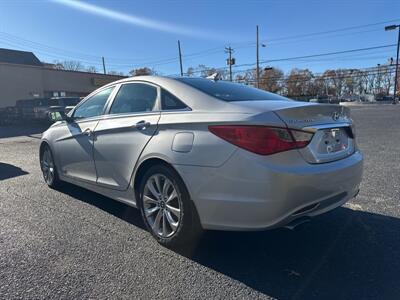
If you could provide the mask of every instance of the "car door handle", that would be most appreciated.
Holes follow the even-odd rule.
[[[148,128],[151,124],[150,122],[147,122],[143,120],[138,122],[133,126],[136,128],[140,130],[144,130]]]
[[[86,128],[82,133],[83,135],[90,136],[92,135],[92,130],[90,128]]]

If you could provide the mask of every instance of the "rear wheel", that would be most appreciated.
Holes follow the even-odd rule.
[[[59,180],[54,161],[52,153],[49,146],[45,145],[41,153],[40,158],[40,162],[41,168],[43,175],[43,177],[47,185],[52,188],[56,188],[60,186],[61,185],[61,181]]]
[[[202,230],[196,210],[193,203],[190,198],[184,183],[174,169],[164,165],[156,165],[149,168],[142,178],[139,190],[139,205],[143,219],[148,229],[159,243],[169,248],[182,249],[191,249],[196,246]]]

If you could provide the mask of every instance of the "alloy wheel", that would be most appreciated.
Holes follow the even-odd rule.
[[[43,174],[45,180],[48,185],[50,185],[53,183],[55,175],[55,171],[54,164],[51,153],[49,149],[46,149],[43,153],[41,161],[41,167]]]
[[[164,238],[168,238],[175,234],[180,224],[182,216],[182,200],[180,195],[177,191],[177,188],[172,181],[162,174],[155,174],[148,178],[144,186],[143,195],[143,208],[146,219],[153,232],[158,236]]]

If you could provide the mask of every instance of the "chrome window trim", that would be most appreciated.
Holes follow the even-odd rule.
[[[143,83],[147,84],[152,85],[160,89],[159,94],[159,107],[158,105],[159,111],[178,111],[183,110],[185,109],[167,110],[162,110],[161,103],[161,93],[162,89],[170,93],[180,101],[184,104],[186,105],[186,106],[185,110],[192,111],[191,107],[189,106],[172,92],[166,88],[156,83],[153,83],[153,82],[141,79],[142,80],[135,80],[132,78],[129,79],[131,80],[125,79],[127,81],[116,83],[116,85],[120,86],[124,84],[137,83]],[[108,84],[109,87],[112,84]],[[218,98],[215,99],[219,100]]]
[[[106,86],[102,88],[96,90],[91,93],[87,96],[80,102],[69,112],[69,116],[73,118],[74,122],[78,123],[83,120],[95,119],[100,117],[104,114],[110,100],[113,97],[116,86],[117,88],[117,83],[116,85]],[[85,118],[75,119],[74,116],[76,110],[82,105],[94,96],[103,91],[111,88],[113,89],[106,101],[101,114],[97,116]]]
[[[177,109],[163,110],[159,111],[163,114],[174,113],[180,113],[192,111],[193,110],[189,107],[188,107],[181,109]]]
[[[164,112],[169,111],[183,111],[181,110],[188,111],[192,111],[192,109],[183,101],[173,93],[163,87],[161,87],[160,96],[160,110]],[[181,109],[163,109],[162,106],[162,91],[164,90],[169,93],[177,99],[186,106],[185,108]]]
[[[104,115],[125,115],[135,114],[148,113],[156,111],[159,111],[160,104],[161,98],[160,100],[161,94],[161,87],[155,84],[149,82],[143,81],[127,81],[129,82],[125,82],[118,84],[118,90],[113,96],[108,105],[105,111],[104,110]],[[131,112],[115,114],[110,113],[111,108],[114,102],[119,91],[123,85],[127,85],[128,84],[143,84],[151,86],[157,89],[157,95],[153,109],[153,110],[146,112],[147,111],[139,112]]]
[[[153,83],[149,81],[141,80],[131,80],[126,82],[111,84],[106,85],[94,91],[88,95],[77,104],[68,114],[72,119],[76,109],[77,109],[84,103],[93,96],[99,93],[108,88],[114,88],[106,102],[105,107],[101,115],[93,117],[87,118],[77,119],[73,122],[80,123],[83,121],[92,121],[106,119],[110,119],[109,115],[110,116],[124,117],[129,116],[138,116],[151,113],[182,113],[187,112],[192,110],[186,103],[179,98],[173,93],[167,89],[157,84]],[[109,114],[112,105],[118,92],[122,85],[129,84],[134,84],[136,83],[141,83],[149,85],[157,88],[157,97],[155,105],[153,110],[148,112],[133,112],[121,114]],[[180,101],[186,105],[186,108],[180,109],[162,110],[161,99],[161,93],[163,89],[170,93]]]
[[[106,120],[122,118],[131,117],[135,117],[153,115],[159,115],[160,113],[160,111],[149,111],[147,112],[133,112],[117,114],[106,114],[101,116],[103,117],[99,120]]]

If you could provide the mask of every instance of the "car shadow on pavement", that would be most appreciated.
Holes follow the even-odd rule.
[[[133,225],[142,229],[145,229],[145,226],[142,220],[141,215],[139,210],[125,204],[88,190],[68,183],[63,183],[63,185],[57,189],[59,191],[85,203],[92,205],[125,221]]]
[[[311,222],[291,230],[284,229],[256,232],[235,232],[207,231],[192,254],[186,257],[208,268],[212,269],[268,296],[280,299],[400,299],[400,219],[341,207],[328,213],[314,218]],[[65,184],[59,191],[111,214],[141,229],[145,228],[139,210],[100,195],[70,184]]]
[[[280,299],[400,299],[400,220],[396,218],[344,208],[339,208],[331,212],[317,217],[309,223],[292,230],[282,229],[260,232],[251,232],[243,233],[210,231],[206,234],[192,257],[193,260],[207,267],[215,270],[269,296]]]
[[[28,174],[29,173],[25,171],[20,168],[10,164],[0,162],[0,181],[3,180],[7,179],[24,175]]]

